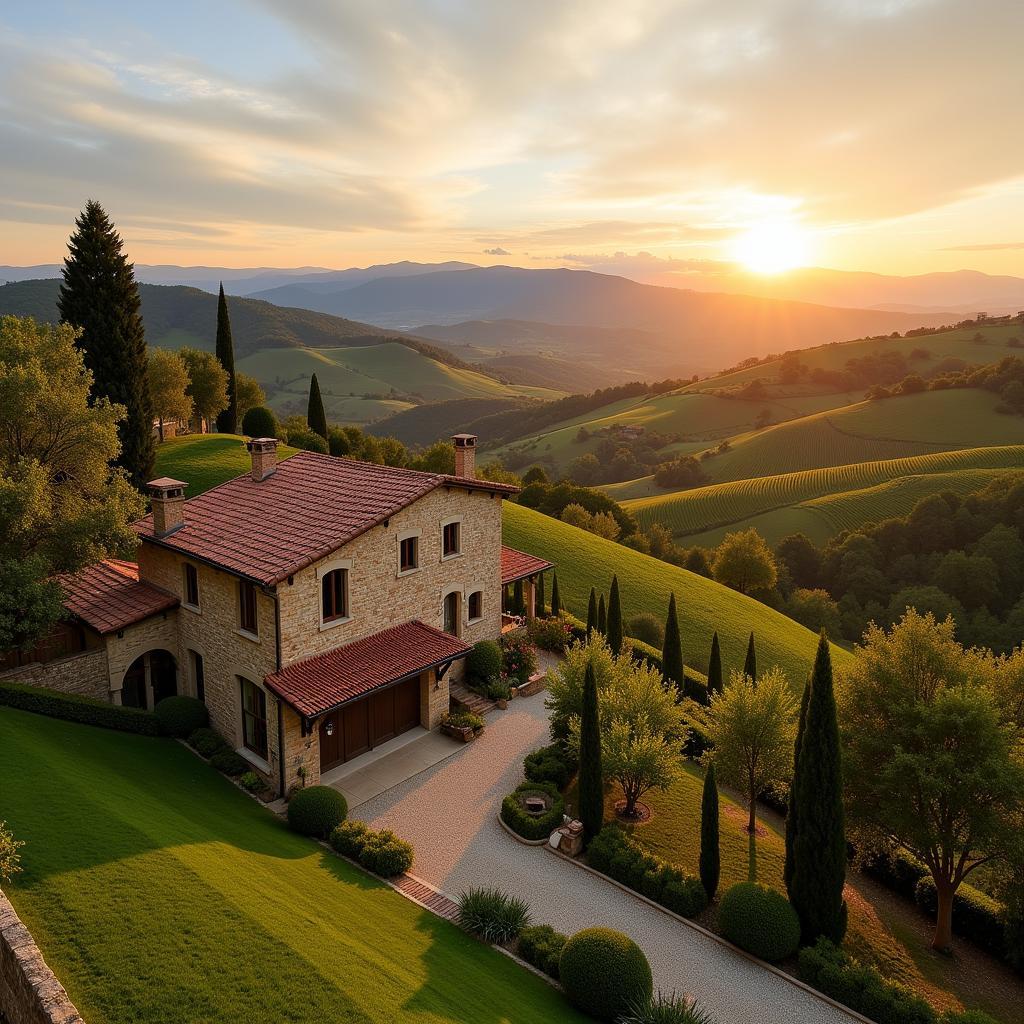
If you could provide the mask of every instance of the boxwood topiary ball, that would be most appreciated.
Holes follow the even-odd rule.
[[[559,957],[559,977],[570,1001],[579,1009],[600,1020],[612,1021],[625,1014],[633,1007],[649,1000],[653,990],[652,974],[647,958],[639,947],[626,934],[607,928],[589,928],[577,933],[566,942]]]
[[[289,801],[287,809],[289,826],[301,834],[323,839],[327,838],[336,826],[345,820],[348,808],[346,799],[340,792],[327,786],[312,786],[299,790]]]
[[[786,898],[779,892],[759,883],[745,882],[734,885],[726,892],[720,904],[718,919],[723,934],[740,948],[768,962],[777,962],[793,954],[797,949],[800,938],[800,924],[796,913]]]
[[[201,700],[187,696],[172,696],[163,699],[155,705],[154,712],[164,732],[173,737],[186,738],[196,730],[209,725],[209,715],[206,706]]]

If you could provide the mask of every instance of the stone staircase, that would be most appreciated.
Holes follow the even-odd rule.
[[[482,717],[496,707],[494,702],[467,688],[461,683],[453,683],[450,688],[450,696],[451,702],[463,710],[469,711]]]

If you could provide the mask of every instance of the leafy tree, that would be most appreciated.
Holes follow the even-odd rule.
[[[776,547],[777,560],[788,569],[791,578],[796,587],[807,589],[813,589],[820,585],[822,566],[822,556],[817,547],[802,533],[796,533],[783,538]]]
[[[617,575],[613,575],[609,597],[607,624],[607,635],[609,644],[614,654],[618,655],[622,651],[623,641],[623,622]]]
[[[552,574],[551,603],[551,614],[556,617],[561,614],[562,608],[559,591],[557,572]]]
[[[588,604],[586,634],[588,638],[597,628],[597,605],[596,592],[594,587],[592,587],[590,593]]]
[[[648,612],[642,612],[629,617],[625,624],[625,631],[627,636],[640,641],[656,649],[662,646],[664,641],[664,627],[657,617]]]
[[[328,436],[326,416],[316,373],[311,376],[306,422],[310,429],[326,441]]]
[[[753,630],[751,631],[748,642],[748,646],[745,658],[744,669],[744,675],[752,681],[756,680],[757,676],[755,643]]]
[[[141,489],[150,477],[154,459],[153,408],[148,386],[146,343],[138,290],[131,265],[122,252],[122,241],[99,203],[90,200],[76,221],[76,229],[70,238],[57,305],[62,322],[82,329],[77,341],[84,355],[85,368],[91,372],[93,399],[105,398],[125,409],[118,423],[119,450],[117,463],[126,470],[133,484]]]
[[[719,796],[715,776],[714,764],[710,763],[705,774],[702,793],[699,871],[700,879],[709,900],[713,900],[718,888],[720,873],[720,851]]]
[[[580,725],[579,754],[579,816],[584,828],[584,835],[586,844],[602,829],[604,813],[604,798],[597,684],[593,666],[589,661],[586,667],[582,698],[582,711]]]
[[[179,353],[186,366],[189,381],[187,391],[192,401],[194,413],[211,424],[226,408],[228,403],[228,376],[220,362],[212,353],[184,346]]]
[[[831,635],[838,635],[840,629],[841,617],[838,605],[824,589],[809,589],[798,588],[791,593],[782,610],[791,618],[810,629],[817,631],[824,629]]]
[[[846,873],[847,851],[844,820],[840,741],[829,644],[824,629],[820,635],[814,668],[804,697],[806,709],[801,716],[802,731],[795,746],[794,774],[790,790],[790,807],[793,811],[792,836],[787,818],[787,843],[786,882],[791,902],[801,922],[801,942],[807,946],[823,936],[837,944],[841,943],[847,927],[847,908],[843,895]]]
[[[744,674],[733,672],[723,692],[712,696],[707,708],[690,701],[686,710],[696,728],[710,739],[715,748],[704,756],[707,762],[715,764],[717,775],[744,794],[749,806],[748,831],[754,835],[756,828],[756,800],[769,784],[788,775],[789,760],[794,741],[796,705],[784,673],[776,666],[756,682]]]
[[[277,421],[272,411],[264,406],[255,406],[246,412],[242,425],[242,434],[247,437],[275,437],[278,429]]]
[[[692,455],[679,454],[670,459],[657,465],[654,474],[654,482],[659,487],[673,490],[694,488],[708,483],[710,479],[698,460]]]
[[[545,591],[544,574],[540,573],[538,577],[535,592],[535,598],[534,613],[536,617],[544,617],[546,610]]]
[[[455,474],[455,452],[454,445],[449,441],[438,441],[425,449],[417,456],[410,461],[410,467],[422,471],[440,473]]]
[[[191,417],[193,406],[192,401],[187,393],[188,381],[188,373],[185,363],[177,353],[164,349],[149,350],[147,370],[148,384],[154,410],[158,418],[160,440],[164,441],[164,420],[187,420]]]
[[[125,411],[102,397],[91,401],[92,379],[71,326],[50,327],[28,319],[0,318],[0,537],[0,651],[29,646],[45,634],[61,613],[62,594],[56,574],[73,572],[109,554],[131,555],[138,540],[129,524],[142,515],[145,506],[124,472],[109,466],[118,456],[118,424]]]
[[[264,391],[256,379],[252,376],[241,371],[235,371],[236,406],[236,426],[242,422],[249,409],[265,404],[266,398]]]
[[[534,465],[523,475],[523,483],[527,485],[534,483],[540,483],[545,484],[549,483],[549,479],[545,470],[540,465]]]
[[[982,651],[965,649],[955,640],[953,623],[910,611],[889,632],[871,625],[856,660],[844,674],[839,688],[847,811],[860,844],[886,843],[906,850],[925,864],[936,886],[938,911],[932,947],[942,951],[952,946],[952,899],[960,885],[980,866],[999,859],[1021,862],[1021,823],[1024,816],[1024,763],[1021,758],[1024,724],[1020,703],[1023,677],[1021,658],[997,659]]]
[[[227,404],[217,417],[218,432],[232,434],[236,433],[239,419],[244,413],[238,413],[238,387],[234,362],[234,354],[232,334],[226,298],[222,282],[219,291],[215,351],[216,355],[227,375]],[[257,405],[262,404],[262,399],[252,404]]]
[[[717,631],[713,633],[707,676],[707,687],[709,698],[712,693],[721,693],[723,689],[723,680],[720,644]]]
[[[597,618],[597,631],[603,635],[607,636],[607,620],[604,593],[600,593]]]
[[[706,549],[699,547],[694,547],[687,550],[682,560],[682,567],[689,571],[706,578],[712,578],[711,564]]]
[[[682,694],[685,682],[684,666],[676,607],[676,601],[674,591],[670,596],[666,621],[662,654],[662,670],[665,679],[673,684]]]
[[[715,551],[712,563],[712,569],[715,580],[743,594],[748,594],[754,591],[774,589],[777,581],[777,570],[774,557],[763,537],[753,527],[745,531],[728,534]]]
[[[8,828],[5,821],[0,820],[0,882],[6,883],[10,882],[15,874],[21,872],[19,849],[25,845],[23,841],[16,840]]]

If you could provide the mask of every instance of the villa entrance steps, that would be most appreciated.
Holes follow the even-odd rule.
[[[497,706],[494,702],[468,689],[461,683],[456,683],[450,686],[450,695],[451,701],[463,709],[483,717]]]

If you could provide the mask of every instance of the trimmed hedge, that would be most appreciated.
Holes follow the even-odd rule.
[[[409,870],[413,861],[413,849],[410,843],[402,839],[389,830],[376,831],[369,829],[364,822],[357,820],[340,822],[331,832],[328,838],[329,844],[336,852],[358,862],[368,870],[383,877],[392,877]]]
[[[521,837],[528,840],[546,839],[562,823],[564,815],[564,800],[557,786],[551,783],[526,781],[503,799],[500,814],[502,821]],[[553,800],[549,810],[538,816],[531,815],[521,806],[517,797],[525,793],[543,792]]]
[[[733,885],[723,896],[719,909],[718,922],[724,936],[742,949],[770,963],[781,961],[795,952],[800,941],[800,921],[788,900],[779,892],[765,885],[749,881]]]
[[[952,921],[953,931],[997,957],[1007,958],[1006,930],[1006,915],[1004,906],[984,893],[966,884],[961,884],[953,898]],[[918,880],[914,894],[917,905],[931,917],[937,917],[937,893],[934,881],[929,874]]]
[[[172,696],[163,699],[155,705],[154,712],[163,729],[168,735],[178,738],[185,738],[198,729],[207,727],[209,723],[209,715],[206,705],[198,699],[187,696]]]
[[[820,938],[814,946],[805,947],[799,951],[799,972],[802,979],[823,993],[881,1024],[935,1024],[937,1016],[933,1008],[923,999],[903,986],[887,981],[873,968],[859,964],[826,938]]]
[[[539,783],[544,782],[551,783],[561,789],[565,788],[578,769],[578,763],[569,755],[562,743],[554,743],[527,754],[524,760],[524,774],[527,780]]]
[[[223,749],[211,755],[209,763],[214,769],[230,777],[236,778],[247,772],[251,766],[245,757],[229,749]]]
[[[685,918],[697,918],[707,906],[708,898],[699,878],[685,874],[678,868],[645,851],[639,843],[612,823],[604,827],[587,848],[587,861],[590,866]]]
[[[364,822],[357,820],[349,820],[343,822],[334,828],[329,837],[328,841],[332,848],[341,855],[357,860],[359,854],[363,848],[368,828]]]
[[[188,737],[187,743],[202,756],[208,759],[219,753],[229,750],[228,744],[216,730],[208,727],[201,727],[194,730]],[[247,764],[247,768],[252,766]]]
[[[346,798],[339,791],[327,786],[318,785],[299,790],[288,802],[287,813],[289,825],[293,830],[305,835],[326,840],[336,826],[345,820],[348,810]]]
[[[499,644],[492,640],[481,640],[474,644],[466,659],[466,671],[469,679],[481,683],[486,683],[493,679],[500,677],[502,666],[502,653]]]
[[[607,928],[590,928],[579,932],[565,943],[559,958],[560,979],[567,996],[576,1007],[599,1020],[613,1021],[624,1015],[634,1006],[649,1001],[653,993],[652,973],[646,957],[636,943],[623,933]]]
[[[150,736],[162,736],[162,728],[158,719],[153,713],[145,710],[120,706],[80,695],[66,694],[60,692],[13,682],[2,682],[0,686],[0,705],[46,716],[104,728]]]
[[[914,899],[918,882],[929,874],[927,867],[919,861],[902,852],[881,849],[871,851],[865,854],[860,861],[860,869],[870,877],[892,890],[910,899]]]
[[[556,931],[549,925],[527,926],[520,931],[518,943],[518,953],[526,961],[554,979],[559,980],[559,959],[563,948],[568,940],[567,936]]]

